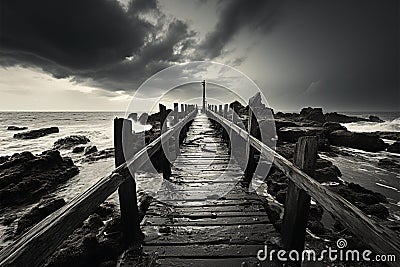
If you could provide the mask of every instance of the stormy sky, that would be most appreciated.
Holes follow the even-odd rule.
[[[399,0],[338,0],[334,1],[316,0],[296,1],[192,0],[43,0],[39,1],[19,0],[0,0],[0,110],[125,110],[138,87],[148,78],[167,67],[194,61],[209,60],[235,67],[253,80],[264,94],[270,106],[277,110],[297,110],[305,106],[317,106],[329,111],[373,110],[400,110],[399,30],[400,18]],[[200,90],[192,85],[181,86],[167,97],[166,101],[198,98]],[[235,83],[232,83],[231,93],[218,86],[210,87],[214,97],[230,101],[235,92]],[[162,94],[166,89],[161,86],[135,96],[144,99]]]

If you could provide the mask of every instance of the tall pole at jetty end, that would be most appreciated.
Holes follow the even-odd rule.
[[[206,84],[205,80],[202,81],[203,91],[203,99],[202,112],[205,113],[206,105],[206,97],[205,88]]]

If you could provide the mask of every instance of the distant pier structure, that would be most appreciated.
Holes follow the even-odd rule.
[[[203,89],[203,95],[202,108],[202,112],[205,113],[206,109],[206,90],[205,92],[206,88],[206,81],[204,80],[200,83],[202,83]]]

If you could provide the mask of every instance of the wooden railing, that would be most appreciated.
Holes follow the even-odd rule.
[[[165,129],[161,136],[157,138],[149,144],[135,153],[132,157],[125,162],[124,155],[122,148],[122,125],[127,122],[123,119],[115,119],[114,137],[115,139],[115,162],[118,167],[110,174],[102,178],[96,183],[83,193],[78,196],[66,205],[41,221],[18,239],[0,252],[0,266],[38,266],[42,264],[73,231],[82,224],[85,219],[96,210],[96,208],[118,189],[120,201],[121,219],[124,240],[129,243],[140,240],[141,236],[137,207],[136,192],[136,185],[134,177],[131,173],[138,169],[167,142],[174,136],[178,136],[180,131],[186,128],[187,123],[195,117],[198,111],[194,105],[186,106],[184,117],[179,122],[175,120],[176,124],[169,129]],[[161,115],[161,126],[165,120],[167,113]],[[174,117],[178,118],[178,113],[176,108]]]
[[[317,141],[316,137],[301,137],[296,145],[295,156],[294,158],[295,164],[284,158],[284,157],[249,133],[255,132],[254,128],[251,124],[253,117],[250,110],[248,128],[249,132],[237,125],[237,120],[234,113],[228,120],[228,113],[226,109],[222,112],[222,105],[220,105],[218,110],[217,106],[211,106],[206,110],[206,114],[212,119],[224,127],[227,132],[231,132],[236,136],[240,137],[263,156],[267,158],[273,158],[273,164],[281,170],[289,179],[288,189],[286,197],[284,216],[281,229],[281,236],[284,247],[288,250],[296,250],[301,251],[304,247],[305,234],[311,197],[335,218],[336,218],[344,225],[358,238],[373,249],[375,253],[390,255],[395,255],[398,260],[400,257],[400,242],[398,234],[369,217],[345,199],[333,192],[328,188],[321,184],[311,177],[317,155]],[[249,153],[249,165],[253,161],[255,161],[254,156]],[[399,266],[394,262],[386,262],[392,266]]]

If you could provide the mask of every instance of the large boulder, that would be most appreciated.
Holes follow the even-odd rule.
[[[323,123],[326,121],[325,117],[322,111],[322,108],[316,108],[306,107],[308,108],[303,108],[300,113],[300,115],[304,117],[306,119]]]
[[[352,148],[359,149],[371,152],[376,152],[385,150],[387,146],[378,136],[374,135],[369,135],[362,133],[357,133],[344,130],[338,130],[330,133],[328,137],[330,142],[332,145],[349,147]]]
[[[285,142],[290,142],[292,143],[297,142],[298,138],[304,136],[317,136],[321,138],[323,138],[325,134],[325,129],[322,127],[283,127],[277,130],[278,139]]]
[[[13,138],[24,139],[34,139],[38,138],[54,133],[59,133],[59,128],[57,127],[48,127],[50,128],[45,128],[19,133],[14,134]]]
[[[285,127],[296,127],[300,126],[300,125],[292,121],[285,119],[275,119],[275,125],[276,129],[279,129]]]
[[[57,140],[53,145],[54,149],[69,149],[77,145],[81,144],[85,144],[91,141],[85,136],[81,135],[71,135]]]
[[[396,153],[400,153],[400,141],[397,141],[392,144],[388,146],[387,151],[389,152]]]
[[[339,130],[347,130],[347,128],[339,123],[335,122],[325,122],[323,125],[323,127],[328,131],[326,132],[331,132]]]
[[[49,215],[60,208],[65,205],[64,199],[60,198],[53,198],[48,199],[43,199],[40,203],[36,205],[23,215],[20,220],[18,220],[17,226],[15,234],[18,235],[25,231],[28,228],[36,224]]]
[[[381,123],[385,121],[381,119],[377,116],[371,115],[370,114],[369,119],[372,123],[373,122]]]
[[[50,192],[55,189],[57,185],[64,182],[70,178],[78,174],[79,170],[70,158],[61,156],[58,150],[48,150],[39,155],[34,155],[28,152],[17,153],[11,156],[7,157],[7,160],[0,164],[0,207],[10,206],[29,202]]]
[[[83,162],[92,162],[107,158],[114,157],[114,148],[106,148],[106,149],[94,152],[87,155],[86,158],[83,159]]]
[[[88,155],[98,151],[96,146],[89,146],[85,148],[84,151],[84,155]]]
[[[142,113],[140,116],[138,121],[140,121],[138,122],[144,125],[147,124],[148,119],[149,117],[148,113]]]

